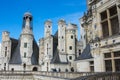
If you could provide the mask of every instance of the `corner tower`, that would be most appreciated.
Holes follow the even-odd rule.
[[[31,65],[31,58],[33,51],[33,41],[34,37],[33,39],[32,26],[32,22],[33,18],[31,14],[32,13],[26,12],[24,15],[23,19],[23,23],[22,32],[20,38],[20,52],[23,66],[24,65]]]
[[[66,50],[68,59],[69,62],[73,62],[75,59],[76,47],[77,35],[76,36],[77,30],[77,25],[75,24],[69,23],[67,29],[66,34],[67,40],[66,38],[66,43],[67,47],[66,48],[67,52]]]

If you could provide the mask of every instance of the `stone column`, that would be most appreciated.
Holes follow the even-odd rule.
[[[115,65],[114,56],[113,52],[111,52],[112,60],[112,71],[115,72]]]
[[[96,25],[98,28],[99,37],[102,38],[103,36],[102,27],[100,22],[101,20],[99,14],[100,13],[97,13],[96,20],[98,20]]]
[[[119,27],[119,34],[120,32],[120,7],[117,6],[117,11],[118,15]],[[120,6],[120,3],[119,4]]]
[[[107,17],[108,23],[109,35],[110,37],[112,35],[111,24],[109,18],[110,20],[110,16],[108,8],[107,11]]]

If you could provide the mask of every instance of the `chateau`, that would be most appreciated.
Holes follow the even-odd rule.
[[[40,71],[60,71],[64,72],[67,71],[72,72],[76,71],[74,61],[79,54],[78,53],[79,50],[81,53],[81,48],[80,50],[81,45],[79,45],[80,43],[77,38],[78,34],[78,29],[76,24],[72,24],[70,23],[68,24],[63,20],[62,19],[58,21],[58,28],[57,32],[53,35],[52,34],[52,22],[51,20],[47,20],[45,23],[44,32],[44,38],[40,39],[39,44],[39,46],[36,42],[35,39],[34,39],[32,22],[33,18],[31,13],[27,12],[24,14],[23,21],[22,31],[18,40],[10,37],[8,31],[4,31],[2,34],[2,43],[1,60],[1,70],[18,71]]]
[[[81,33],[81,39],[79,42],[78,37],[78,27],[76,24],[72,24],[72,23],[67,24],[65,20],[61,19],[58,22],[58,29],[54,35],[52,33],[52,21],[50,20],[45,21],[44,26],[44,37],[39,40],[39,44],[35,41],[33,33],[33,27],[32,22],[33,18],[31,13],[27,12],[24,14],[23,21],[22,31],[20,35],[19,39],[17,39],[11,38],[8,31],[4,31],[2,34],[1,54],[0,55],[0,70],[5,71],[32,71],[59,72],[90,72],[116,72],[120,71],[120,0],[87,0],[87,5],[88,9],[84,14],[79,20],[81,25],[81,29],[85,32],[83,33],[85,34]]]

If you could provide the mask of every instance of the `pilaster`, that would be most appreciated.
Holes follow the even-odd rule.
[[[118,15],[119,27],[119,34],[120,32],[120,7],[117,6]],[[120,3],[119,4],[120,6]]]
[[[108,23],[109,35],[110,37],[112,34],[111,25],[110,20],[110,16],[108,8],[107,10],[107,19]]]

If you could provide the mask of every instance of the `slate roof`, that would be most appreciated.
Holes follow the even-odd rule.
[[[93,58],[91,54],[90,44],[87,44],[85,49],[84,49],[82,53],[76,60],[80,60],[89,59]]]
[[[58,31],[56,31],[56,32],[53,36],[53,57],[51,61],[51,64],[67,64],[69,62],[61,62],[60,59],[59,54],[59,50],[57,49],[58,43]]]
[[[38,65],[39,53],[39,48],[36,41],[35,40],[34,38],[33,43],[33,53],[31,59],[32,64],[34,65]]]
[[[60,63],[60,58],[58,52],[58,51],[57,49],[54,53],[53,59],[51,61],[52,64],[59,63]]]
[[[14,51],[16,48],[18,44],[18,40],[13,38],[10,38],[12,44],[11,45],[11,56],[12,56]]]
[[[53,35],[58,38],[58,29],[55,34]]]
[[[57,49],[54,54],[55,54],[52,60],[51,59],[51,64],[68,64],[69,63],[67,59],[67,62],[61,62],[60,60],[59,53],[58,49]]]
[[[20,52],[20,43],[21,43],[19,39],[18,42],[18,43],[15,48],[13,43],[14,41],[15,40],[11,39],[12,43],[12,44],[11,48],[12,46],[11,53],[11,57],[9,63],[12,64],[21,64],[22,62]],[[14,48],[13,49],[13,47],[14,47]]]
[[[58,36],[57,38],[58,34],[58,30],[53,36],[53,60],[52,58],[51,63],[56,63],[60,62],[60,60],[57,47],[58,45]]]
[[[21,64],[22,62],[20,52],[20,43],[21,45],[20,39],[18,40],[14,40],[16,39],[11,38],[12,45],[11,48],[12,46],[11,53],[11,57],[9,63],[12,64]],[[37,44],[34,38],[33,43],[33,51],[32,55],[31,60],[32,65],[37,65],[38,64],[39,54],[39,49]]]

